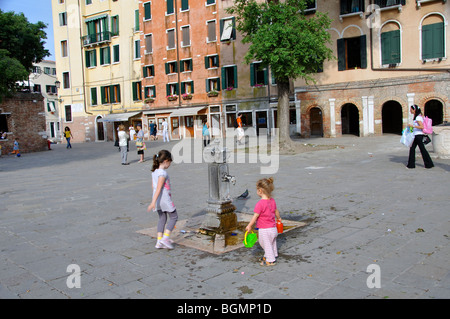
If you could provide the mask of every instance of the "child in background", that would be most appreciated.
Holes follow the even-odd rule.
[[[261,198],[255,206],[254,210],[254,214],[245,231],[250,231],[255,223],[257,223],[258,233],[258,240],[265,253],[261,260],[261,265],[271,266],[275,265],[278,255],[276,239],[278,235],[275,218],[281,221],[281,218],[274,199],[271,196],[274,189],[273,178],[263,178],[258,181],[256,185],[257,191],[257,195],[261,197]]]
[[[14,143],[13,150],[12,154],[14,154],[18,157],[22,156],[20,154],[18,139],[19,138],[15,138]]]
[[[156,248],[166,248],[173,249],[172,241],[169,237],[174,228],[178,218],[176,208],[171,197],[171,189],[170,180],[166,170],[170,167],[172,160],[172,156],[170,152],[166,150],[161,150],[158,154],[153,156],[152,179],[153,197],[150,205],[148,206],[147,211],[155,210],[158,212],[159,218],[157,229],[157,241]]]

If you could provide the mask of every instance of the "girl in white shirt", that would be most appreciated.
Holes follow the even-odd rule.
[[[413,125],[408,124],[408,127],[413,127],[413,133],[415,136],[413,143],[410,148],[409,157],[407,168],[411,169],[415,168],[415,150],[418,145],[424,162],[424,166],[428,169],[434,167],[434,164],[429,154],[424,145],[423,140],[424,136],[423,129],[423,119],[421,109],[416,105],[412,105],[410,109],[410,113],[414,115],[413,120]]]

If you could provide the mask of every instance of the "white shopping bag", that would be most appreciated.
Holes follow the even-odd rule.
[[[402,136],[400,140],[401,143],[410,148],[413,143],[415,137],[413,133],[411,131],[409,127],[406,127],[402,132]]]

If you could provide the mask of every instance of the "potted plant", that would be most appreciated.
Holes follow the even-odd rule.
[[[184,100],[191,100],[193,98],[193,94],[189,93],[186,93],[182,94],[183,101]]]
[[[178,96],[173,94],[172,95],[168,95],[167,97],[168,101],[173,101],[177,100]]]
[[[155,100],[155,98],[151,97],[149,97],[144,100],[144,101],[146,104],[151,103],[153,103]]]
[[[215,90],[210,90],[212,91],[207,92],[208,97],[216,97],[218,96],[219,92]]]
[[[231,86],[226,88],[227,91],[231,91],[234,90],[234,87]]]

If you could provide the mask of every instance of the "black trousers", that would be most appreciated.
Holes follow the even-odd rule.
[[[424,135],[416,135],[412,145],[410,149],[409,156],[409,158],[407,166],[409,168],[415,168],[415,150],[418,145],[420,150],[423,159],[425,168],[430,168],[434,167],[433,161],[432,160],[430,156],[423,143],[423,141]]]

